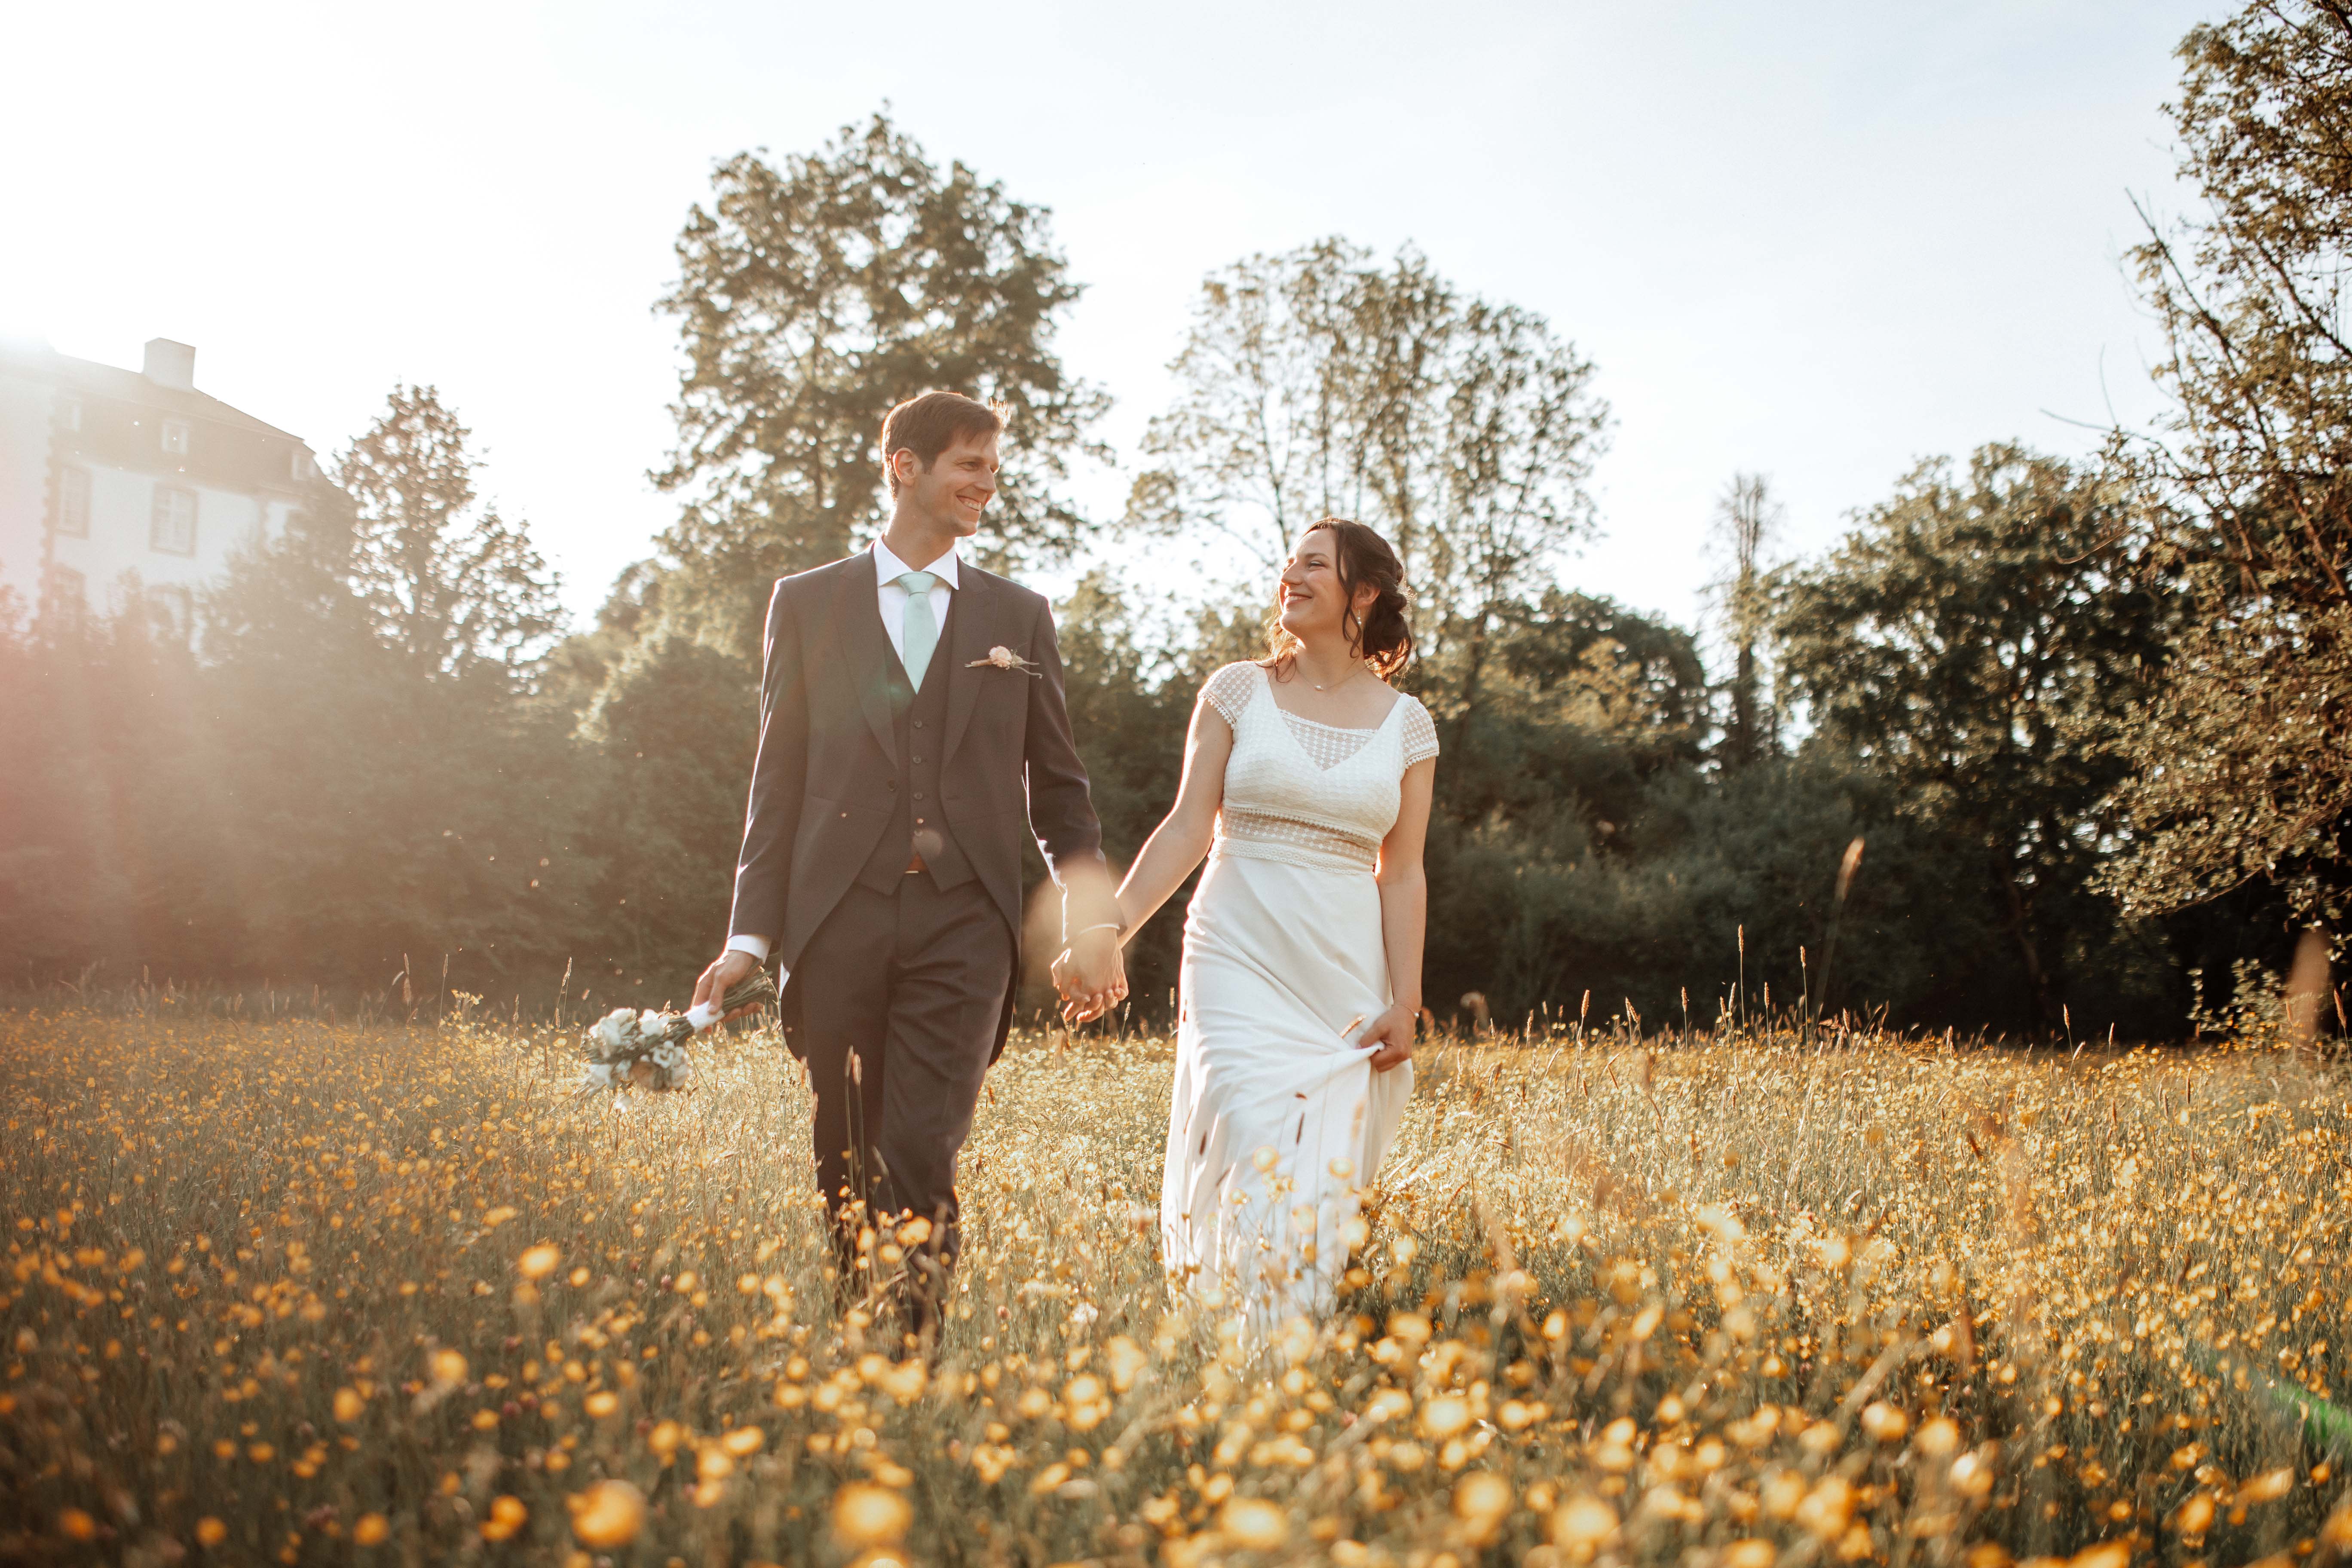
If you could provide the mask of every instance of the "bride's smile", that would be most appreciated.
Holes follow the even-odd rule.
[[[1328,530],[1309,530],[1285,564],[1278,580],[1278,621],[1284,629],[1301,641],[1321,639],[1318,636],[1341,632],[1347,595],[1338,593],[1325,594],[1318,590],[1339,586],[1331,553],[1332,536]]]

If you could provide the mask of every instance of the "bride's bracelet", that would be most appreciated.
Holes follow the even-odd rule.
[[[1094,923],[1070,934],[1065,945],[1074,944],[1077,938],[1088,934],[1097,930],[1108,929],[1123,934],[1123,924],[1118,921]]]

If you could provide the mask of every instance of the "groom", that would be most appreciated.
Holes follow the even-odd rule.
[[[776,583],[766,624],[759,740],[726,949],[699,977],[694,1001],[714,1001],[771,958],[780,966],[788,1041],[806,1065],[815,1100],[814,1149],[818,1186],[834,1214],[842,1283],[855,1289],[861,1224],[908,1215],[898,1234],[910,1258],[913,1328],[935,1323],[959,1237],[955,1169],[987,1068],[1003,1047],[1011,1019],[1022,924],[1023,836],[1033,834],[1063,895],[1064,995],[1076,1015],[1099,1013],[1124,994],[1115,901],[1085,772],[1074,748],[1052,618],[1044,596],[958,559],[957,541],[973,536],[995,491],[1002,418],[987,405],[936,391],[893,407],[882,425],[882,450],[893,510],[887,529],[868,551]]]

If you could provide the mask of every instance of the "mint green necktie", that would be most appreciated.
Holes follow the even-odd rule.
[[[902,660],[912,686],[919,690],[938,639],[938,626],[928,594],[938,579],[935,574],[921,571],[908,571],[895,580],[908,592],[903,621]]]

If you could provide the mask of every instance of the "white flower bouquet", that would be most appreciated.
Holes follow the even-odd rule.
[[[777,992],[772,979],[764,969],[730,989],[718,1004],[704,1003],[684,1013],[617,1008],[589,1029],[584,1044],[585,1065],[581,1092],[633,1087],[659,1092],[684,1088],[693,1080],[693,1062],[686,1042],[739,1009],[775,1001]]]

